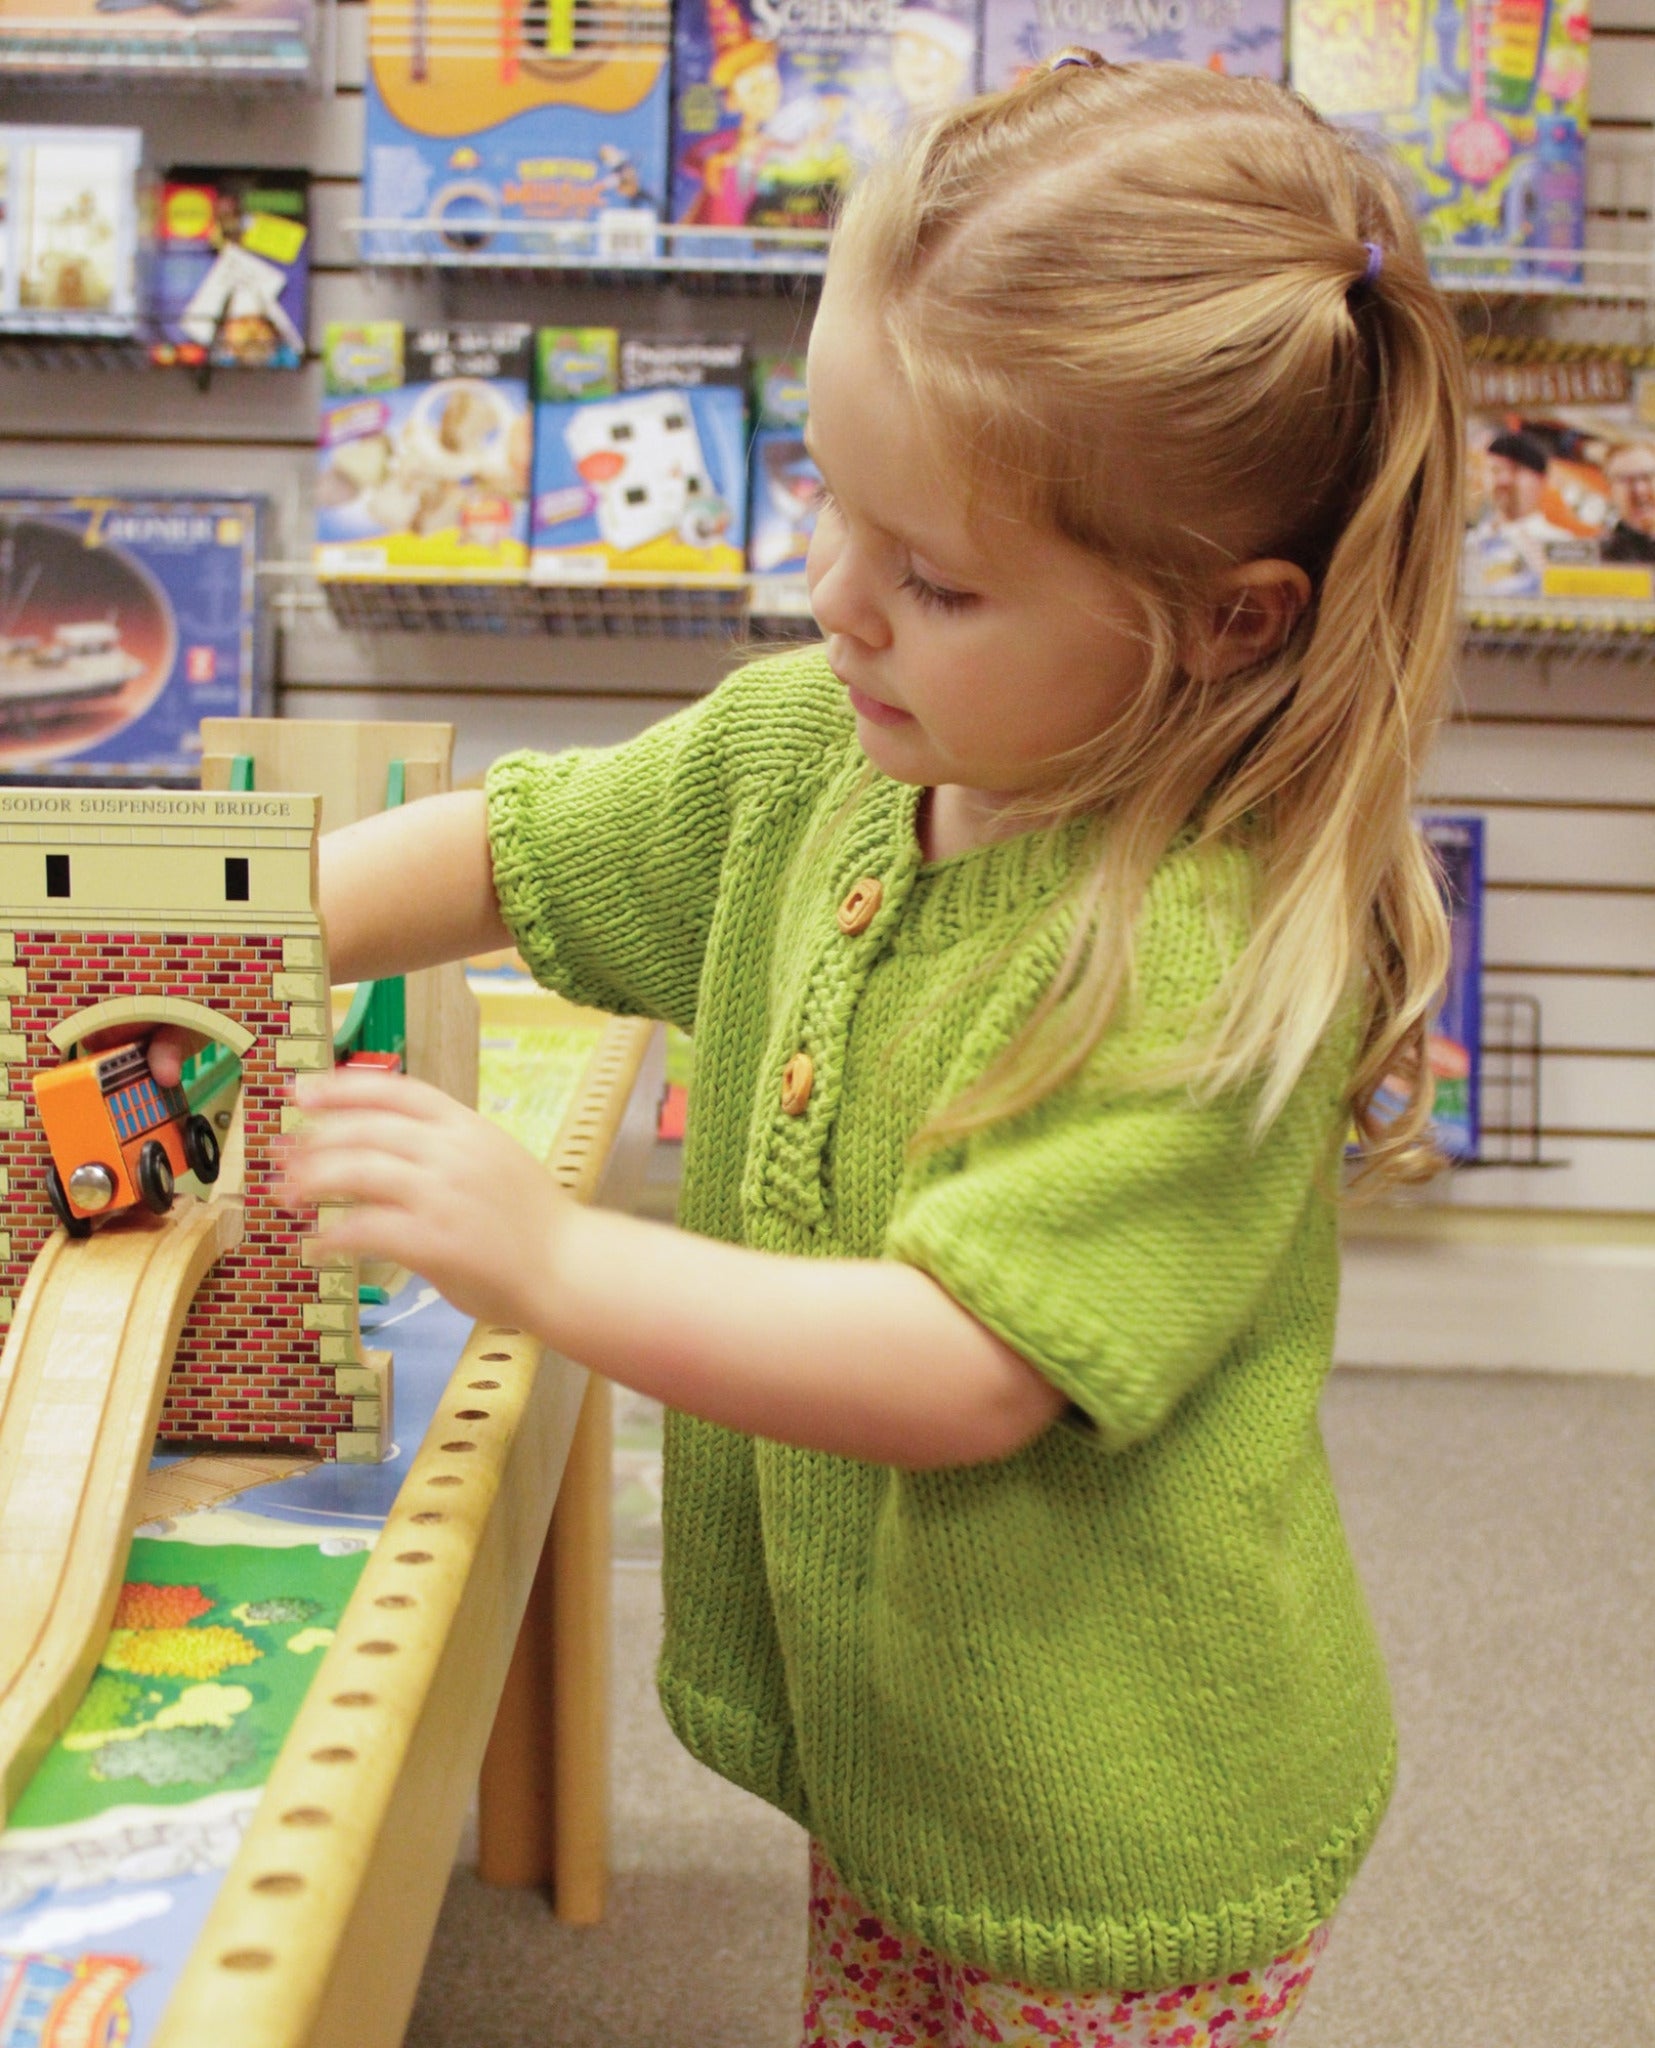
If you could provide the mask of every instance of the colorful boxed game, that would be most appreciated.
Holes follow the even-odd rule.
[[[1480,1139],[1482,996],[1481,987],[1484,878],[1484,821],[1476,816],[1426,816],[1420,824],[1438,866],[1450,921],[1451,960],[1443,999],[1430,1028],[1428,1052],[1434,1082],[1432,1128],[1436,1144],[1451,1160],[1466,1161],[1477,1157]]]
[[[983,88],[1004,89],[1067,44],[1083,45],[1118,63],[1154,60],[1184,62],[1232,75],[1282,78],[1285,0],[983,0]]]
[[[324,391],[317,475],[315,564],[319,577],[412,581],[522,581],[528,557],[528,502],[532,425],[529,408],[530,328],[515,324],[404,328],[400,322],[330,323],[324,333]]]
[[[157,332],[150,351],[157,364],[204,363],[222,367],[299,368],[305,357],[309,272],[309,180],[307,172],[184,167],[171,170],[162,186],[158,210],[152,315]]]
[[[138,182],[142,155],[142,132],[133,128],[0,127],[0,333],[128,340],[136,331],[139,319],[142,257]]]
[[[19,74],[66,79],[203,76],[216,81],[306,81],[314,74],[318,52],[317,0],[26,0],[26,4],[0,6],[0,77]]]
[[[1583,623],[1631,607],[1655,612],[1655,373],[1631,365],[1624,356],[1607,354],[1568,362],[1473,362],[1469,371],[1467,530],[1463,562],[1465,600],[1473,613],[1498,601],[1544,602],[1549,614],[1560,605]]]
[[[754,432],[751,446],[748,555],[750,570],[759,575],[801,577],[822,494],[822,478],[803,441],[808,408],[803,354],[760,358],[754,369]]]
[[[669,17],[667,0],[604,0],[604,5],[542,5],[539,0],[412,0],[370,0],[366,132],[364,257],[370,261],[460,253],[496,257],[550,253],[564,245],[586,254],[629,242],[661,213],[667,177]]]
[[[266,663],[256,577],[263,508],[257,497],[174,495],[80,497],[0,493],[0,777],[29,780],[64,777],[94,781],[188,779],[199,770],[201,718],[262,713]]]
[[[747,357],[743,341],[618,337],[609,329],[546,329],[539,334],[531,581],[548,584],[602,581],[638,572],[676,579],[741,576],[745,560],[746,411]]]
[[[970,96],[975,89],[978,43],[975,6],[943,0],[874,0],[870,5],[845,6],[838,0],[679,0],[674,30],[674,143],[672,219],[700,226],[826,228],[855,173],[886,151],[910,122]]]
[[[1584,240],[1589,23],[1586,0],[1446,0],[1433,12],[1420,0],[1380,0],[1354,16],[1343,0],[1293,0],[1290,39],[1292,84],[1329,118],[1372,130],[1392,146],[1412,180],[1426,242],[1457,250],[1579,251]],[[1579,267],[1561,260],[1493,253],[1469,275],[1521,276],[1542,284],[1576,282]]]

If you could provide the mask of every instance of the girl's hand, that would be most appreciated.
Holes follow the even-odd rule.
[[[342,1069],[298,1080],[294,1097],[312,1123],[294,1143],[284,1177],[284,1197],[295,1205],[348,1202],[353,1206],[321,1234],[322,1247],[386,1258],[416,1271],[471,1317],[544,1329],[547,1280],[560,1227],[574,1206],[539,1162],[503,1130],[425,1083],[392,1073]]]
[[[162,1024],[155,1029],[147,1043],[147,1056],[151,1071],[157,1082],[164,1087],[178,1085],[184,1063],[208,1042],[204,1034],[173,1024]]]

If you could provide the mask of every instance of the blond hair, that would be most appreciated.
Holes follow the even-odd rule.
[[[1070,758],[1059,809],[1100,821],[1065,963],[1002,1067],[941,1112],[928,1135],[953,1137],[1032,1103],[1083,1065],[1133,984],[1131,933],[1151,875],[1175,839],[1244,840],[1257,851],[1258,893],[1249,935],[1175,1077],[1203,1095],[1258,1079],[1258,1128],[1277,1114],[1353,990],[1367,1019],[1349,1098],[1371,1173],[1386,1179],[1432,1170],[1425,1034],[1449,958],[1442,894],[1410,810],[1421,756],[1443,713],[1455,634],[1462,456],[1460,348],[1452,318],[1430,279],[1408,203],[1381,159],[1281,88],[1171,65],[1112,66],[1079,51],[1014,89],[949,109],[853,194],[835,238],[831,269],[878,312],[920,415],[976,508],[987,501],[1101,556],[1137,596],[1152,657],[1147,685],[1108,732]],[[1298,563],[1314,595],[1276,653],[1219,682],[1198,682],[1178,660],[1220,571],[1262,557]],[[1406,1098],[1400,1114],[1380,1119],[1373,1098],[1387,1076]]]

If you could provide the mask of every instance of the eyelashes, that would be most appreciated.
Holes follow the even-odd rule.
[[[974,593],[943,588],[927,581],[910,568],[899,580],[899,587],[914,596],[923,608],[943,613],[956,613],[975,603]]]
[[[913,597],[924,609],[943,614],[955,614],[978,602],[975,593],[940,586],[923,577],[911,565],[897,578],[898,588]],[[840,515],[837,501],[831,491],[824,482],[819,487],[817,498],[817,515]]]

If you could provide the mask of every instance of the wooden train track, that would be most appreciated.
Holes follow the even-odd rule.
[[[146,1471],[177,1339],[196,1288],[218,1258],[242,1238],[243,1205],[227,1190],[210,1201],[181,1200],[165,1218],[138,1210],[77,1242],[56,1231],[36,1257],[0,1358],[0,1822],[75,1709],[106,1639],[124,1570],[133,1500]]]

